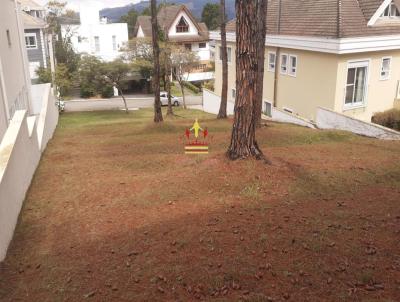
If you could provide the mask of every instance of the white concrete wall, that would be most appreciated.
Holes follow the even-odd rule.
[[[35,171],[40,159],[41,154],[44,150],[56,127],[58,120],[58,110],[55,104],[53,95],[50,88],[50,84],[46,84],[43,90],[42,108],[38,117],[33,116],[27,117],[27,110],[20,110],[16,112],[8,128],[0,145],[0,261],[4,260],[10,242],[12,238],[21,208]]]
[[[211,58],[211,54],[210,49],[209,42],[204,42],[206,43],[206,47],[204,48],[199,48],[199,44],[201,44],[197,42],[191,44],[192,51],[198,56],[200,61],[209,61]]]
[[[27,113],[24,109],[16,112],[0,145],[0,262],[5,258],[7,249],[12,238],[22,204],[34,173],[40,158],[40,154],[37,137],[35,131],[29,136],[27,120]]]
[[[274,107],[272,107],[272,117],[270,118],[272,121],[286,123],[294,124],[306,127],[315,129],[316,128],[314,124],[310,121],[299,116],[290,113],[279,109]]]
[[[54,94],[52,93],[50,84],[46,84],[44,91],[42,99],[42,107],[37,123],[37,133],[39,145],[40,150],[43,152],[46,147],[48,142],[52,137],[58,122],[59,115],[58,108],[55,101]]]
[[[220,96],[219,96],[213,92],[204,88],[203,89],[203,111],[214,114],[218,114],[219,112],[220,104],[221,100]],[[227,114],[229,115],[233,115],[234,113],[234,103],[228,100],[227,107]]]
[[[317,126],[321,129],[335,129],[349,131],[357,134],[381,139],[390,140],[400,140],[400,132],[395,131],[391,129],[375,124],[356,119],[334,111],[324,108],[319,107],[317,111]]]

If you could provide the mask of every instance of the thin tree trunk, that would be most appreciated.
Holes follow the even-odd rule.
[[[266,22],[268,2],[267,0],[259,0],[257,6],[257,27],[258,27],[257,31],[259,35],[257,39],[258,41],[257,53],[258,61],[258,66],[257,87],[256,96],[257,100],[256,105],[254,109],[255,111],[256,127],[260,127],[261,125],[262,104],[263,98],[264,67],[265,57],[265,49],[266,27]]]
[[[179,84],[181,88],[182,97],[183,103],[183,108],[186,109],[187,109],[185,97],[185,95],[183,81],[181,82],[179,82]]]
[[[154,61],[153,86],[154,94],[155,98],[154,105],[154,122],[158,123],[163,121],[162,110],[161,112],[160,89],[160,74],[159,53],[160,53],[158,41],[158,35],[157,12],[157,5],[156,0],[151,0],[151,12],[152,34],[152,41]]]
[[[219,112],[217,118],[220,119],[227,118],[227,101],[228,79],[228,71],[227,52],[226,29],[225,0],[220,0],[220,5],[221,23],[220,28],[221,26],[221,41],[222,63],[222,83],[221,100]]]
[[[237,92],[235,106],[235,111],[234,120],[230,145],[227,152],[227,156],[233,160],[250,157],[254,157],[257,159],[265,159],[265,158],[256,141],[255,132],[255,125],[254,108],[257,104],[257,96],[256,98],[258,69],[257,46],[257,22],[255,22],[257,15],[257,1],[253,0],[236,0],[236,17],[237,21],[236,32],[236,88]]]
[[[128,114],[129,112],[126,100],[124,95],[121,89],[119,87],[116,89],[118,89],[121,96],[123,100],[126,113]]]
[[[165,77],[166,83],[166,88],[168,99],[168,103],[167,116],[171,116],[174,115],[172,106],[171,95],[171,84],[170,80],[171,74],[170,53],[168,47],[169,46],[166,46],[165,53],[165,63],[166,79]]]

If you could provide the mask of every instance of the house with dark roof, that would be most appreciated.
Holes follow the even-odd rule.
[[[18,0],[21,6],[21,17],[24,28],[26,46],[28,55],[30,76],[34,82],[38,77],[36,72],[39,67],[47,68],[49,65],[50,50],[49,46],[50,40],[46,30],[47,26],[45,19],[46,13],[46,9],[32,0]]]
[[[400,105],[400,0],[268,0],[267,25],[263,105],[264,112],[270,112],[272,106],[314,121],[318,107],[323,107],[368,122],[374,114]],[[227,25],[229,73],[228,91],[229,101],[235,102],[235,65],[236,23],[233,19]],[[210,38],[216,41],[217,49],[215,78],[215,92],[220,95],[222,84],[222,67],[220,57],[220,31],[210,32]]]
[[[205,23],[198,22],[188,8],[184,5],[170,5],[160,9],[157,16],[158,25],[166,34],[167,32],[169,42],[175,43],[184,47],[196,53],[200,60],[200,64],[195,72],[190,75],[188,81],[192,81],[205,80],[213,77],[213,73],[202,72],[209,68],[211,58],[209,32]],[[149,16],[139,16],[134,31],[134,37],[139,38],[152,38],[151,17]]]

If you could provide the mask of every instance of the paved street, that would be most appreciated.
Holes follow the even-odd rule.
[[[109,110],[118,110],[124,108],[123,100],[119,96],[118,98],[87,100],[83,99],[66,101],[65,104],[65,111],[86,111]],[[154,100],[152,97],[148,97],[136,97],[135,98],[129,97],[127,98],[128,108],[148,108],[153,106]],[[186,102],[187,106],[194,106],[202,104],[202,96],[186,96]]]

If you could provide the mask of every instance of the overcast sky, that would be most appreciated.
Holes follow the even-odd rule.
[[[67,0],[68,4],[68,8],[76,10],[79,10],[79,4],[82,3],[89,3],[93,5],[95,5],[101,8],[111,7],[115,7],[127,5],[127,4],[140,2],[140,0]],[[49,0],[35,0],[38,2],[42,4],[42,5],[46,4]]]

